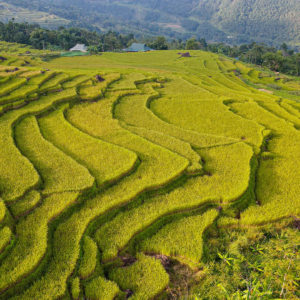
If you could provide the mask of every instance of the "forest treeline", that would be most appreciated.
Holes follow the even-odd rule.
[[[291,75],[300,75],[300,53],[293,50],[295,49],[290,49],[285,42],[278,48],[269,46],[264,43],[251,42],[250,44],[243,44],[239,46],[236,45],[232,46],[226,45],[222,43],[212,43],[210,44],[206,43],[205,39],[196,39],[192,38],[187,41],[185,45],[185,49],[190,50],[195,50],[199,49],[228,56],[247,63],[255,64],[261,66],[265,66],[274,71],[280,72]],[[175,39],[172,43],[176,45]]]
[[[253,40],[266,43],[273,46],[278,46],[284,42],[291,46],[300,46],[300,0],[275,1],[271,0],[200,0],[196,1],[182,0],[114,0],[105,1],[97,0],[9,0],[4,0],[5,2],[31,10],[41,11],[61,17],[70,21],[69,27],[80,27],[98,31],[102,29],[116,31],[126,34],[132,33],[139,38],[155,35],[162,35],[168,38],[187,39],[193,34],[197,37],[201,36],[212,42],[228,42],[237,44],[248,43]],[[168,26],[174,24],[183,28],[178,30]]]
[[[85,29],[72,27],[68,28],[61,27],[57,30],[50,30],[41,28],[38,24],[16,23],[13,19],[7,23],[0,22],[0,39],[4,41],[31,45],[33,47],[37,49],[62,50],[68,50],[78,43],[87,45],[92,53],[111,51],[119,51],[130,46],[134,42],[143,42],[153,49],[158,50],[176,49],[179,50],[203,50],[226,55],[227,56],[245,62],[266,66],[272,70],[282,72],[291,75],[299,75],[300,69],[300,53],[296,53],[284,43],[279,48],[271,47],[263,43],[254,43],[230,46],[223,43],[207,43],[205,38],[196,39],[192,38],[185,41],[178,39],[173,39],[169,41],[163,36],[149,38],[136,39],[134,34],[123,35],[113,31],[109,31],[106,33],[101,33]]]

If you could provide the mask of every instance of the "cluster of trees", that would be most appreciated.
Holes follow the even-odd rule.
[[[137,38],[148,37],[155,35],[162,35],[168,38],[186,39],[190,37],[190,33],[203,37],[210,41],[219,42],[229,42],[227,36],[233,36],[232,42],[239,44],[255,40],[259,42],[266,42],[271,45],[278,46],[284,41],[292,45],[299,43],[300,19],[300,2],[296,0],[285,0],[284,5],[281,1],[259,0],[242,0],[233,2],[228,0],[201,0],[197,1],[179,0],[133,0],[119,1],[113,0],[105,1],[75,0],[71,1],[67,0],[4,0],[5,2],[31,10],[43,11],[69,20],[71,27],[79,27],[101,32],[101,28],[108,30],[116,30],[125,34],[133,33]],[[164,26],[164,23],[181,25],[185,31],[180,31]],[[143,7],[143,10],[139,10],[135,7]]]
[[[78,27],[87,29],[91,31],[101,32],[100,28],[104,28],[107,31],[117,31],[126,35],[133,33],[137,38],[148,37],[155,35],[161,35],[169,37],[167,38],[178,37],[185,38],[185,34],[175,32],[171,28],[167,28],[156,23],[160,17],[160,13],[154,11],[148,10],[142,14],[138,13],[130,6],[117,4],[112,1],[93,1],[75,0],[71,3],[67,0],[58,0],[54,1],[50,0],[4,0],[5,2],[31,10],[41,11],[61,17],[70,21],[69,25],[66,27]],[[45,23],[43,26],[47,26]]]
[[[55,50],[68,50],[78,43],[84,44],[88,46],[94,46],[93,50],[100,51],[111,51],[124,48],[133,41],[135,41],[133,34],[121,35],[113,31],[109,31],[105,34],[99,33],[85,29],[72,27],[67,29],[61,26],[58,30],[50,30],[41,28],[39,25],[35,24],[21,23],[16,23],[13,18],[12,20],[5,24],[0,21],[0,39],[7,42],[15,42],[30,45],[37,49],[41,49],[45,46],[46,49]]]
[[[300,53],[295,52],[293,49],[289,49],[286,43],[283,43],[278,49],[274,47],[270,47],[263,43],[258,43],[253,42],[249,44],[243,44],[239,46],[230,46],[220,43],[210,44],[204,49],[215,53],[220,53],[230,57],[238,59],[245,62],[267,67],[274,71],[276,71],[291,75],[300,75]]]

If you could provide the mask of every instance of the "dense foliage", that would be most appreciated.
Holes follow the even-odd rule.
[[[133,33],[139,38],[152,35],[163,35],[169,38],[189,38],[192,34],[204,37],[209,41],[227,42],[240,44],[253,41],[264,42],[273,45],[278,45],[286,41],[292,46],[299,45],[300,13],[300,3],[296,0],[277,1],[267,0],[242,0],[238,1],[228,0],[202,0],[198,1],[166,0],[161,1],[153,0],[132,0],[90,1],[78,0],[74,1],[62,0],[53,1],[47,0],[4,0],[11,4],[29,9],[34,9],[56,15],[71,21],[70,26],[78,26],[96,30],[115,30],[124,34]],[[174,29],[168,25],[176,25],[178,29]]]
[[[14,42],[31,45],[35,48],[39,49],[43,49],[43,47],[54,50],[61,49],[68,50],[78,43],[89,45],[97,45],[97,51],[104,51],[125,48],[130,41],[134,39],[133,34],[126,35],[119,35],[118,33],[110,31],[104,34],[96,33],[95,31],[91,31],[84,29],[71,27],[67,29],[61,27],[57,30],[50,30],[41,28],[38,24],[16,23],[14,19],[5,24],[0,21],[0,39],[9,42]]]

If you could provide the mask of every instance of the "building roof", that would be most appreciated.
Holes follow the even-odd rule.
[[[70,49],[69,51],[81,51],[86,52],[87,50],[87,46],[84,45],[86,44],[77,44],[77,45]]]
[[[124,51],[131,52],[141,52],[149,51],[153,50],[146,45],[147,44],[137,43],[133,43],[130,48],[124,49]]]

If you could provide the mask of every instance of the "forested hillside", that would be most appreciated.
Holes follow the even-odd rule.
[[[54,1],[46,0],[6,0],[4,1],[14,5],[46,12],[53,14],[70,21],[70,25],[74,25],[102,31],[112,29],[124,34],[133,33],[138,37],[156,35],[164,35],[170,38],[179,38],[186,39],[192,36],[203,37],[210,41],[239,44],[251,41],[264,42],[273,45],[278,45],[285,42],[292,46],[300,44],[300,2],[296,0],[200,0],[196,1],[180,0],[95,0],[78,0],[70,2],[69,0],[58,0]]]

